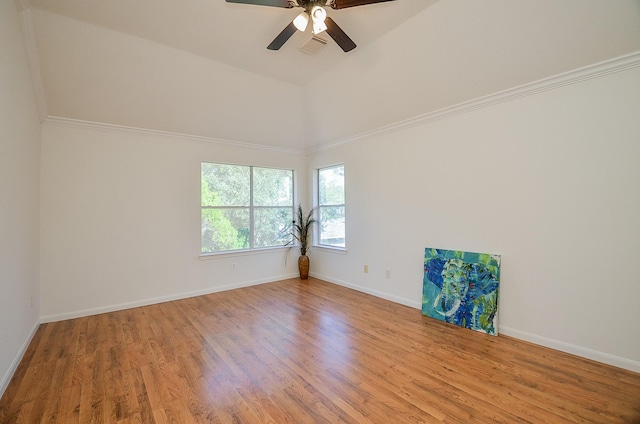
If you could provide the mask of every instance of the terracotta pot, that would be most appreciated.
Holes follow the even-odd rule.
[[[298,258],[298,265],[300,277],[300,279],[304,280],[308,279],[309,271],[309,260],[308,256],[304,255],[303,255]]]

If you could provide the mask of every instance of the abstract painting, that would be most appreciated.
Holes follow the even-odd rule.
[[[497,319],[498,298],[500,271],[500,256],[496,255],[430,248],[425,248],[422,311],[423,315],[460,326],[493,335],[497,335],[498,330]]]

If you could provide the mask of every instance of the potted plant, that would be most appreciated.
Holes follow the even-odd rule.
[[[292,224],[291,235],[298,241],[300,250],[300,255],[298,259],[298,265],[300,277],[303,280],[308,279],[309,269],[309,259],[306,254],[310,244],[313,229],[313,225],[316,221],[313,215],[314,213],[314,209],[312,209],[305,215],[300,204],[297,210],[297,217]]]

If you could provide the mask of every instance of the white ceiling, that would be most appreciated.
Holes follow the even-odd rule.
[[[279,52],[270,51],[265,48],[276,36],[303,9],[297,8],[289,9],[229,3],[220,0],[30,0],[31,6],[136,36],[263,75],[301,85],[317,74],[324,72],[344,58],[344,53],[332,42],[317,58],[303,54],[297,48],[312,36],[310,27],[305,34],[297,32]],[[328,13],[359,46],[363,47],[429,6],[434,0],[401,0],[338,10],[327,8]]]
[[[518,0],[400,0],[327,12],[359,46],[346,55],[329,37],[329,45],[313,57],[297,50],[310,34],[296,33],[280,51],[269,51],[265,47],[301,10],[227,3],[221,0],[29,0],[48,114],[53,116],[304,150],[468,100],[640,50],[640,0]]]

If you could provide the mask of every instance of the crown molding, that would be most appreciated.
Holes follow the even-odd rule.
[[[261,150],[292,154],[302,154],[307,153],[303,150],[263,145],[209,137],[163,131],[134,127],[80,120],[53,116],[49,116],[43,123],[45,125],[69,127],[99,131],[149,135],[166,138],[179,139],[185,141],[189,141],[213,143],[222,145]]]
[[[19,13],[20,23],[27,60],[35,100],[40,122],[44,121],[48,115],[44,86],[42,77],[38,51],[29,0],[14,0]]]
[[[326,143],[308,152],[310,153],[333,149],[345,146],[373,136],[402,130],[462,114],[544,92],[623,71],[640,66],[640,50],[633,53],[547,78],[519,86],[506,90],[421,115],[369,131],[364,132],[342,139]]]
[[[640,66],[640,50],[627,55],[540,80],[435,111],[424,114],[405,120],[328,143],[309,150],[278,147],[200,136],[147,129],[51,116],[43,120],[43,124],[89,129],[103,131],[112,131],[134,134],[146,134],[169,138],[212,143],[223,145],[293,154],[311,154],[318,152],[342,147],[376,135],[388,133],[406,129],[510,101],[552,90],[634,68]],[[44,94],[40,97],[44,102]]]

